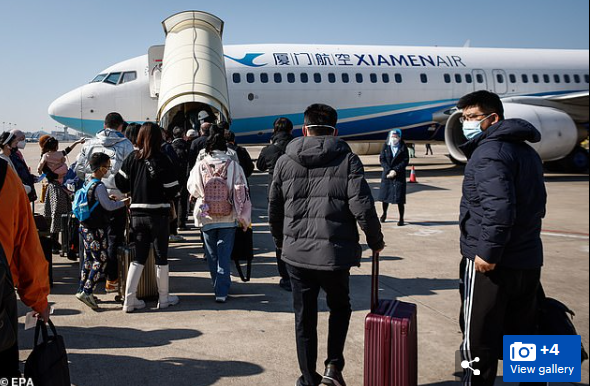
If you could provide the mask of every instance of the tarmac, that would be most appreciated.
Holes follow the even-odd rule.
[[[179,296],[180,304],[157,311],[156,302],[148,301],[148,308],[129,314],[124,313],[112,294],[97,290],[100,309],[94,312],[74,297],[78,279],[78,263],[53,255],[54,284],[49,298],[55,309],[52,319],[66,343],[72,384],[81,386],[128,385],[219,385],[294,385],[300,374],[295,350],[293,313],[291,295],[279,287],[274,248],[267,221],[267,174],[257,171],[249,178],[253,202],[254,250],[253,272],[249,283],[241,282],[234,267],[231,294],[226,304],[215,303],[207,266],[196,230],[181,232],[187,241],[170,244],[171,292]],[[416,303],[418,315],[418,385],[455,385],[456,355],[461,339],[458,319],[460,303],[458,291],[459,241],[458,216],[463,167],[451,164],[444,145],[433,145],[434,155],[426,156],[419,151],[411,163],[415,166],[417,183],[407,184],[406,226],[397,227],[397,208],[392,206],[383,229],[387,245],[381,255],[380,276],[380,297]],[[542,235],[545,257],[542,280],[547,295],[562,301],[575,312],[574,323],[590,357],[589,309],[589,174],[546,174],[548,205]],[[361,236],[364,252],[361,266],[351,269],[351,295],[353,312],[345,350],[346,365],[343,374],[349,386],[363,385],[364,319],[370,308],[371,274],[371,254]],[[327,338],[327,308],[323,291],[319,299],[319,371],[323,373]],[[24,316],[28,309],[20,303],[19,333],[20,357],[24,362],[33,346],[33,329],[24,331]],[[366,176],[375,197],[379,188],[381,172],[377,155],[361,157],[366,168]],[[24,151],[29,165],[34,170],[39,159],[37,143],[30,143]],[[582,364],[582,384],[589,384],[589,360]],[[260,147],[249,147],[251,154],[256,159]],[[80,148],[76,148],[69,158],[73,162]],[[502,384],[501,369],[496,384]]]

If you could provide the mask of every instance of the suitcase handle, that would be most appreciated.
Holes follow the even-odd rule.
[[[373,312],[377,309],[379,302],[379,252],[374,252],[372,256],[372,277],[371,300],[371,312]]]

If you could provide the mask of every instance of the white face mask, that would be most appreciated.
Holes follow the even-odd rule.
[[[481,129],[481,124],[485,119],[494,114],[490,114],[490,115],[483,119],[479,121],[464,121],[462,124],[462,128],[464,136],[469,140],[470,140],[476,137],[483,132],[482,127]]]
[[[400,139],[396,137],[391,137],[390,139],[390,143],[392,146],[396,146],[399,143]]]
[[[17,147],[20,149],[24,149],[26,145],[26,142],[24,141],[20,141],[17,143]]]

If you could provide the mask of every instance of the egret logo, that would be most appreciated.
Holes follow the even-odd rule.
[[[239,58],[234,58],[228,55],[223,55],[227,58],[234,61],[249,67],[261,67],[266,65],[268,63],[262,64],[257,64],[253,63],[254,60],[260,56],[264,54],[262,53],[247,53],[243,58],[237,59]]]

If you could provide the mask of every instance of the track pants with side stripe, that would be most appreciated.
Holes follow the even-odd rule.
[[[463,258],[460,271],[462,304],[461,311],[461,326],[463,334],[463,341],[461,347],[461,353],[462,359],[471,362],[471,367],[480,371],[479,375],[474,375],[471,369],[464,370],[463,385],[493,385],[497,373],[498,359],[502,357],[503,335],[534,335],[537,298],[537,291],[539,283],[541,269],[515,269],[502,267],[498,264],[494,270],[487,273],[476,272],[473,259]]]

